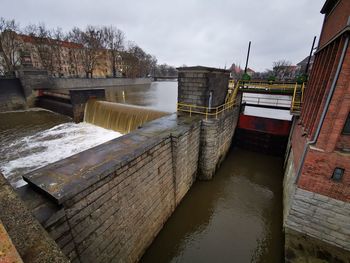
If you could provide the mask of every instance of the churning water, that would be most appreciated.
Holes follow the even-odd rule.
[[[122,135],[122,134],[114,131],[105,129],[88,123],[73,123],[70,119],[58,114],[49,111],[42,110],[28,111],[0,113],[0,170],[15,188],[25,184],[21,176],[31,171],[73,155]]]

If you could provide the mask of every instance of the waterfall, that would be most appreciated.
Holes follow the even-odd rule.
[[[130,105],[122,104],[91,99],[86,104],[85,108],[84,121],[104,128],[109,129],[125,134],[136,129],[143,124],[149,121],[159,118],[170,113],[150,109],[148,108]]]

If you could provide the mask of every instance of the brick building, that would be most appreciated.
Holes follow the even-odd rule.
[[[18,56],[21,56],[20,64],[24,67],[33,67],[36,69],[47,70],[50,75],[57,77],[86,77],[86,70],[84,66],[84,51],[86,50],[83,45],[67,41],[59,41],[52,39],[41,38],[21,34],[17,34],[16,40],[20,48],[17,50]],[[111,51],[106,49],[101,49],[97,51],[95,65],[93,71],[93,77],[111,77],[113,76],[111,60]],[[116,66],[117,76],[122,76],[127,66],[125,62],[128,58],[129,54],[125,52],[120,52],[120,56],[117,57]]]
[[[350,20],[350,0],[327,0],[321,10],[325,17],[309,81],[306,88],[300,117],[294,120],[294,127],[291,136],[286,172],[284,182],[284,226],[286,234],[286,262],[296,262],[298,257],[323,259],[327,262],[349,262],[350,258],[350,101],[350,50],[349,46]]]

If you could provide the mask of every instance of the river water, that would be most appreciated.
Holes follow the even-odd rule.
[[[167,222],[153,243],[146,252],[141,262],[247,262],[282,262],[283,250],[282,221],[282,190],[283,162],[282,158],[251,152],[237,148],[232,148],[213,180],[208,182],[195,182],[193,186]],[[22,185],[21,175],[50,163],[54,162],[119,136],[121,134],[86,123],[75,124],[67,117],[44,110],[32,110],[28,111],[0,113],[0,169],[15,187]],[[108,101],[138,105],[169,112],[176,112],[177,82],[156,82],[151,85],[112,88],[106,91]],[[276,113],[270,112],[270,117]],[[281,117],[280,113],[275,116]],[[258,109],[260,115],[262,110]]]
[[[283,262],[282,209],[282,192],[283,162],[282,158],[270,156],[235,148],[230,150],[229,154],[215,175],[212,181],[207,182],[197,181],[190,190],[165,225],[153,243],[148,249],[142,259],[142,263],[163,262],[235,262],[239,263],[252,262],[261,262],[278,263]]]

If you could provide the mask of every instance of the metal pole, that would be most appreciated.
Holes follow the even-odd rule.
[[[245,68],[244,73],[247,73],[247,69],[249,58],[250,53],[251,41],[249,41],[248,50],[247,55]]]
[[[306,66],[305,73],[306,75],[308,72],[309,66],[311,58],[315,43],[316,39],[316,36],[314,36],[312,47],[310,51],[309,58],[308,56],[308,61]]]

